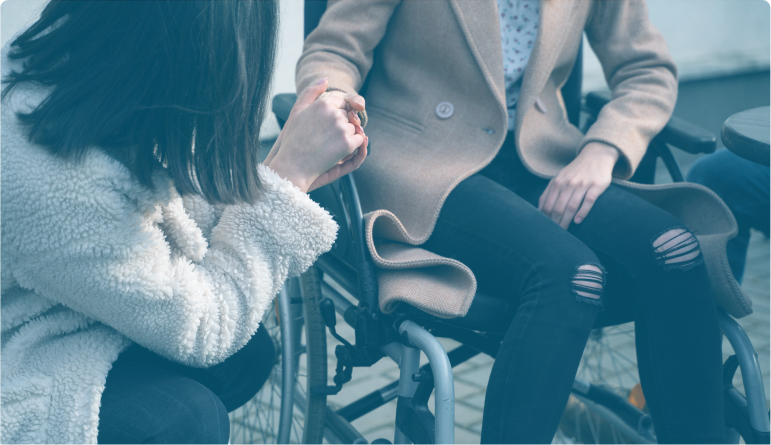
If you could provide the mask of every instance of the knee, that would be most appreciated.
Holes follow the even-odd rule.
[[[603,293],[606,280],[606,273],[603,267],[598,263],[586,263],[577,267],[571,279],[571,287],[575,296],[576,301],[595,306],[602,306],[602,301],[601,297]]]
[[[249,401],[256,395],[270,376],[273,368],[277,362],[277,350],[273,340],[264,326],[260,326],[258,330],[246,345],[220,365],[216,365],[217,374],[221,376],[220,381],[222,385],[219,395],[228,412],[235,410]]]
[[[602,298],[606,280],[606,272],[593,252],[589,248],[576,251],[574,255],[564,252],[560,258],[553,258],[550,264],[540,271],[543,279],[549,280],[560,290],[553,295],[566,295],[565,290],[569,290],[571,297],[569,301],[598,308],[602,308]]]
[[[745,166],[742,165],[743,159],[726,150],[723,150],[710,155],[701,157],[690,168],[687,175],[687,181],[703,185],[714,191],[723,198],[733,188],[740,185],[743,181],[743,176],[741,173]]]
[[[652,244],[655,259],[658,266],[665,271],[681,270],[682,271],[690,269],[703,263],[703,258],[698,240],[693,233],[682,227],[667,230],[654,238]]]
[[[166,415],[155,421],[160,424],[157,429],[159,433],[154,437],[150,438],[150,443],[228,443],[229,439],[230,429],[228,413],[222,401],[210,390],[200,383],[191,380],[189,385],[175,392],[174,399],[166,409]]]
[[[697,160],[690,168],[687,174],[687,181],[704,185],[709,187],[714,181],[715,177],[719,171],[718,165],[716,165],[716,158],[714,156],[704,156]]]

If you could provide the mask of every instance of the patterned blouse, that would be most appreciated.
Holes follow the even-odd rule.
[[[540,4],[539,0],[497,0],[503,55],[504,76],[506,92],[506,103],[508,110],[508,131],[514,131],[515,113],[521,86],[521,81],[536,39],[538,27]]]

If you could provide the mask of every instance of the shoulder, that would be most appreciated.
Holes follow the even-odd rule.
[[[16,111],[30,102],[22,102],[38,92],[30,90],[15,91],[3,101],[0,153],[2,172],[0,176],[0,192],[2,203],[2,242],[6,251],[6,243],[26,243],[28,249],[35,239],[41,248],[61,246],[72,240],[80,239],[105,230],[125,231],[127,227],[141,227],[157,203],[168,199],[169,189],[159,178],[160,187],[155,191],[141,185],[122,163],[96,148],[89,150],[81,160],[66,159],[55,155],[45,148],[29,141],[24,127],[16,116]]]

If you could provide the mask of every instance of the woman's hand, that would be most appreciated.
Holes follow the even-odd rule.
[[[601,143],[593,142],[586,145],[580,153],[573,161],[560,171],[558,175],[551,180],[539,200],[539,209],[566,230],[572,221],[579,225],[590,211],[597,198],[607,189],[611,182],[613,169],[619,157],[618,151],[614,147]]]
[[[304,191],[310,191],[358,168],[366,156],[367,138],[357,123],[358,119],[353,111],[347,111],[348,104],[345,99],[335,95],[319,96],[326,91],[327,78],[306,89],[299,97],[276,143],[263,163]]]

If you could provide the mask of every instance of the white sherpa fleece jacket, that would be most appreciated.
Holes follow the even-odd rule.
[[[30,143],[14,113],[37,105],[47,94],[43,87],[21,86],[2,102],[1,157],[2,253],[1,342],[1,442],[96,443],[100,400],[108,371],[120,352],[135,342],[167,358],[190,366],[205,367],[221,362],[242,347],[256,331],[264,312],[285,280],[304,271],[335,242],[337,227],[331,216],[304,193],[266,167],[259,167],[265,193],[255,205],[211,206],[198,196],[180,197],[163,171],[154,176],[155,190],[142,187],[122,164],[95,148],[81,162],[65,161]],[[3,57],[3,74],[14,64]]]

